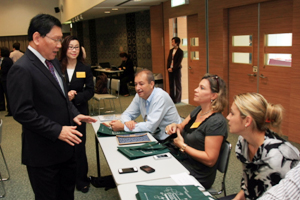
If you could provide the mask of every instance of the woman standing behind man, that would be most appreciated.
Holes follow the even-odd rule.
[[[192,176],[193,176],[207,189],[211,187],[215,179],[217,167],[217,162],[222,144],[226,139],[228,134],[227,131],[227,122],[222,113],[227,104],[226,95],[226,86],[224,81],[219,77],[215,75],[206,74],[200,82],[198,87],[194,91],[194,100],[199,106],[195,108],[187,118],[180,124],[176,124],[174,123],[166,127],[166,131],[169,135],[177,133],[177,138],[174,139],[174,145],[178,148],[170,148],[171,152],[189,171]]]
[[[118,55],[121,57],[122,61],[121,65],[119,67],[120,70],[124,70],[120,78],[120,94],[125,96],[129,96],[129,92],[128,90],[127,83],[131,81],[134,81],[134,71],[133,66],[134,68],[133,62],[130,58],[130,57],[127,53],[123,52]]]
[[[76,37],[72,36],[67,36],[62,43],[62,47],[60,60],[62,72],[64,74],[65,78],[68,88],[68,96],[70,101],[72,101],[75,106],[81,114],[88,115],[88,100],[92,98],[94,94],[94,89],[93,76],[90,68],[84,64],[84,60],[82,50],[79,41]],[[88,192],[89,188],[90,181],[87,176],[88,170],[88,166],[85,147],[86,139],[86,123],[81,123],[83,125],[77,126],[77,130],[84,135],[80,138],[82,141],[81,143],[75,146],[77,161],[76,186],[76,188],[84,193]]]
[[[298,149],[280,137],[269,128],[275,128],[279,130],[282,121],[283,109],[280,105],[275,105],[268,103],[266,99],[261,95],[257,93],[243,93],[245,94],[236,95],[229,114],[227,117],[229,126],[230,133],[239,135],[235,150],[237,158],[240,160],[243,166],[243,175],[241,183],[241,191],[236,195],[225,197],[220,199],[249,200],[256,199],[273,186],[279,183],[289,170],[297,165],[300,159]]]

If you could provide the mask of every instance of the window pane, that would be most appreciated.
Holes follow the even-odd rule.
[[[188,52],[187,51],[183,51],[183,58],[187,58],[188,56]]]
[[[199,46],[199,41],[198,37],[194,38],[191,38],[191,46]]]
[[[232,62],[235,63],[251,64],[252,62],[252,53],[245,53],[233,52],[232,57]]]
[[[187,38],[183,38],[182,41],[182,46],[187,46]]]
[[[199,51],[192,51],[191,54],[191,59],[194,60],[199,60]]]
[[[284,33],[280,34],[267,34],[266,37],[266,46],[292,46],[292,33]]]
[[[283,66],[287,67],[291,67],[292,55],[293,54],[265,54],[265,64],[268,65]]]
[[[232,46],[252,46],[252,35],[242,35],[238,36],[233,36],[232,41]]]

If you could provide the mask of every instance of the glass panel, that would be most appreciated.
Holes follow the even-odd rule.
[[[187,38],[183,38],[182,41],[182,46],[187,46]]]
[[[187,58],[188,56],[188,51],[183,51],[183,58]]]
[[[199,60],[199,51],[192,51],[191,54],[191,59],[194,60]]]
[[[194,38],[191,38],[191,46],[199,46],[199,41],[198,37]]]
[[[232,46],[252,46],[252,35],[241,35],[237,36],[233,36],[232,39]]]
[[[292,46],[292,33],[282,33],[280,34],[267,34],[265,35],[266,39],[266,46]]]
[[[252,53],[247,53],[233,52],[232,55],[232,62],[235,63],[250,64],[252,63]]]
[[[265,54],[265,64],[268,65],[283,66],[287,67],[291,67],[292,55],[293,54]]]

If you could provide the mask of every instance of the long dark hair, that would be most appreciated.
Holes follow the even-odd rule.
[[[81,62],[84,63],[83,52],[82,54],[81,44],[78,39],[77,37],[73,36],[69,36],[65,37],[62,43],[62,47],[59,62],[60,60],[62,73],[65,73],[66,69],[68,64],[67,55],[66,56],[69,46],[70,42],[73,40],[77,40],[79,43],[79,54],[77,58],[77,62]]]

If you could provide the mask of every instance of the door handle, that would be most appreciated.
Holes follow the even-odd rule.
[[[192,69],[193,68],[189,66],[188,69]]]
[[[266,77],[262,74],[261,73],[260,78],[264,79],[268,78]]]
[[[251,76],[256,77],[257,75],[253,73],[254,74],[248,74],[248,76]]]

